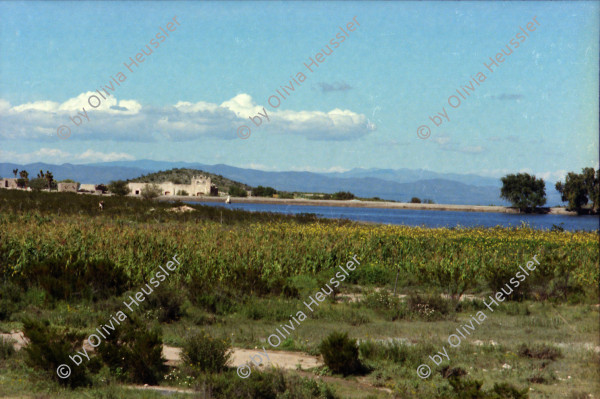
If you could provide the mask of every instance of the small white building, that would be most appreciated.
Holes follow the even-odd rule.
[[[16,189],[18,188],[17,181],[19,179],[15,178],[2,178],[4,179],[0,179],[0,188],[11,189]]]
[[[171,182],[159,183],[155,184],[161,189],[161,195],[166,196],[175,196],[184,191],[190,196],[211,195],[211,186],[212,186],[210,177],[202,176],[193,176],[191,180],[191,184],[175,184]],[[128,186],[131,191],[129,195],[136,196],[140,196],[143,188],[147,185],[151,185],[153,183],[128,183]],[[216,188],[213,185],[213,192]]]
[[[61,192],[77,192],[77,189],[78,183],[73,183],[62,182],[58,183],[58,191]]]

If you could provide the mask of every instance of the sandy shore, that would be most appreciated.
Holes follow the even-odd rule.
[[[242,198],[235,197],[230,199],[232,203],[248,203],[311,206],[357,207],[393,209],[426,210],[446,211],[477,212],[509,213],[518,214],[518,210],[508,207],[498,206],[463,205],[441,204],[421,204],[377,201],[370,201],[350,200],[346,201],[332,200],[285,199],[252,197]],[[196,197],[182,196],[163,196],[158,200],[167,201],[179,200],[189,202],[225,202],[225,197],[216,197],[200,196]],[[543,208],[548,214],[576,215],[576,212],[569,212],[562,208]]]

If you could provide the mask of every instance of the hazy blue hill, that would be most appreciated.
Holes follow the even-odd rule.
[[[4,177],[12,177],[12,168],[25,169],[35,176],[40,169],[52,171],[57,180],[70,178],[83,183],[106,183],[111,180],[124,179],[132,179],[155,172],[178,168],[198,169],[255,187],[259,185],[270,186],[283,191],[320,192],[331,193],[338,191],[349,191],[360,197],[374,197],[405,202],[416,196],[422,199],[429,198],[437,203],[483,205],[508,205],[499,196],[500,180],[475,175],[445,174],[422,170],[402,169],[398,170],[384,169],[356,169],[347,172],[322,174],[309,172],[271,172],[233,167],[224,164],[208,165],[197,163],[139,160],[135,161],[122,161],[80,165],[65,164],[61,165],[53,165],[38,163],[23,166],[5,163],[0,165],[0,175]],[[562,204],[553,183],[547,183],[547,206],[554,206]]]

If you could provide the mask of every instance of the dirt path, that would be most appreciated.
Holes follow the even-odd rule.
[[[262,363],[261,367],[273,366],[288,370],[295,370],[299,364],[302,369],[318,367],[324,364],[318,357],[305,354],[301,352],[277,351],[267,350],[267,357],[261,349],[251,349],[233,348],[232,355],[228,366],[237,367],[250,362],[250,356],[254,356],[256,363],[261,362],[257,356],[260,356]],[[181,348],[163,345],[163,355],[167,360],[167,364],[171,366],[178,365],[181,361]]]
[[[316,356],[311,356],[301,352],[277,351],[267,351],[267,357],[261,349],[252,349],[233,348],[231,359],[229,365],[233,367],[237,367],[250,362],[250,356],[260,356],[263,364],[261,367],[272,366],[287,370],[295,370],[299,364],[302,370],[317,367],[323,365],[322,361]],[[167,361],[167,365],[174,366],[181,362],[181,348],[163,345],[163,355]],[[15,340],[14,346],[16,350],[20,350],[29,343],[21,331],[11,331],[11,333],[0,333],[0,338]],[[84,341],[83,346],[87,352],[94,352],[94,348]],[[255,357],[255,361],[259,363],[259,359]]]

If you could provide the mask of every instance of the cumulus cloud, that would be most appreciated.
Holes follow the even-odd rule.
[[[173,105],[162,107],[143,106],[135,100],[118,100],[113,96],[103,99],[98,108],[91,108],[86,100],[96,92],[87,92],[61,103],[41,101],[13,106],[0,98],[0,139],[9,139],[46,141],[57,140],[57,128],[63,124],[71,129],[69,140],[105,140],[153,142],[162,138],[172,141],[188,141],[209,137],[227,140],[239,139],[236,133],[239,126],[246,125],[254,131],[259,129],[268,134],[292,134],[304,137],[309,140],[352,140],[368,134],[377,128],[365,116],[349,110],[335,109],[328,111],[308,111],[274,110],[256,104],[249,94],[239,94],[231,99],[218,104],[201,101],[195,103],[180,101]],[[263,117],[261,125],[257,127],[249,118],[266,109],[270,121]]]
[[[136,158],[131,155],[126,153],[119,153],[115,152],[105,153],[89,149],[84,152],[79,154],[75,153],[70,153],[62,150],[50,148],[42,148],[36,151],[28,153],[18,153],[11,151],[4,151],[0,150],[0,159],[6,162],[11,162],[21,164],[25,164],[35,162],[42,162],[59,164],[62,163],[80,163],[103,162],[126,160],[133,160]]]

